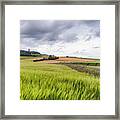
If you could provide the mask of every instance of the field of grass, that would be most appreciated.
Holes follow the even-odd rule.
[[[39,62],[32,62],[32,60],[30,59],[25,58],[20,60],[21,67],[20,70],[20,99],[23,100],[99,100],[100,98],[100,80],[99,76],[95,76],[90,74],[84,73],[86,72],[79,71],[68,66],[63,64],[51,64]]]

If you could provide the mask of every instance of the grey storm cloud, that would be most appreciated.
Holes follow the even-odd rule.
[[[86,41],[92,40],[91,39],[96,37],[100,37],[100,21],[98,20],[54,20],[56,21],[48,20],[21,20],[20,23],[20,36],[21,44],[27,47],[34,47],[41,44],[47,44],[51,45],[57,42],[62,42],[66,43],[71,42],[75,42],[75,41],[84,39]]]

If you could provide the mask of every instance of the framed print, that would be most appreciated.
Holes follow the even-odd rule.
[[[80,1],[8,1],[1,1],[1,8],[2,9],[1,16],[1,77],[1,119],[66,119],[119,119],[119,60],[118,62],[119,54],[119,1],[83,1],[79,0]]]

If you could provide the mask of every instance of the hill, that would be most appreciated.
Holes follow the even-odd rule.
[[[42,54],[36,51],[32,51],[20,50],[20,56],[31,56],[35,57],[40,56],[47,56],[47,54]]]

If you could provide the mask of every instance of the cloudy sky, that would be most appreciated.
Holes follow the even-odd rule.
[[[100,58],[100,21],[98,20],[21,20],[20,23],[20,49],[24,50],[28,50],[29,49],[37,51],[41,53],[54,55],[59,56],[72,56],[83,57]]]

